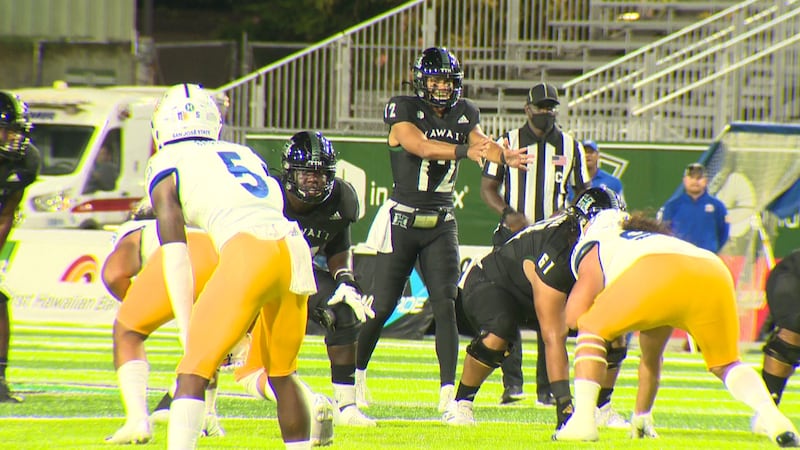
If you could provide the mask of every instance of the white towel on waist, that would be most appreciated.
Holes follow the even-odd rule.
[[[366,246],[375,251],[381,253],[392,253],[393,249],[392,245],[391,226],[391,215],[390,210],[398,203],[392,200],[387,200],[378,210],[370,228],[366,241]]]
[[[307,242],[296,225],[294,230],[285,236],[285,241],[290,254],[292,272],[291,276],[290,291],[299,295],[311,295],[316,293],[317,289],[312,264],[311,251]]]

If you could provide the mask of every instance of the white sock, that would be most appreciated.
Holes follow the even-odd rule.
[[[355,387],[354,385],[340,384],[334,383],[333,385],[334,397],[340,410],[347,406],[355,404],[356,400]]]
[[[365,369],[356,369],[355,373],[355,377],[356,383],[361,383],[366,382],[366,374],[367,370]]]
[[[763,418],[766,423],[773,423],[781,414],[775,405],[762,379],[753,368],[744,364],[740,363],[728,370],[724,382],[725,385],[734,398],[746,404]]]
[[[214,387],[212,388],[207,388],[205,391],[205,399],[204,403],[205,407],[205,414],[217,415],[216,402],[218,390],[218,387]]]
[[[142,360],[131,360],[121,365],[117,371],[118,382],[122,399],[126,414],[126,422],[132,422],[148,418],[147,399],[147,383],[149,372],[149,366],[147,362]]]
[[[588,423],[595,424],[595,413],[598,395],[601,387],[599,383],[585,379],[575,379],[574,383],[575,389],[575,404],[574,419],[578,420],[584,423]]]
[[[195,449],[200,435],[204,419],[204,400],[188,398],[179,398],[172,401],[170,408],[170,417],[168,425],[168,449],[176,450]]]
[[[285,442],[285,448],[288,450],[311,450],[312,446],[310,440],[308,441],[303,441]]]

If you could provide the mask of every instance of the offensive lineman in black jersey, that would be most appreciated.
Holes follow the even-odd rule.
[[[284,172],[279,181],[284,193],[284,215],[299,224],[315,258],[314,272],[317,285],[317,293],[309,297],[308,305],[309,317],[326,330],[325,341],[331,365],[331,374],[337,411],[333,421],[338,425],[363,426],[376,426],[376,421],[362,414],[355,402],[355,379],[356,341],[363,322],[374,315],[370,305],[371,297],[363,296],[352,271],[350,225],[359,218],[359,206],[356,192],[348,182],[336,177],[336,152],[329,140],[319,132],[301,131],[292,136],[286,145],[282,159]],[[236,378],[250,393],[262,396],[269,395],[265,371],[260,365],[261,358],[251,348],[246,364],[236,371]],[[321,256],[324,262],[318,265]]]
[[[384,121],[389,127],[388,143],[391,148],[390,159],[394,183],[392,195],[376,214],[367,242],[378,251],[374,281],[375,319],[366,321],[359,338],[357,349],[356,389],[359,404],[367,405],[366,368],[378,341],[384,324],[396,306],[411,271],[418,259],[433,311],[436,331],[435,343],[440,372],[440,413],[453,397],[458,348],[458,337],[454,305],[460,268],[457,228],[454,211],[453,192],[460,159],[468,158],[481,163],[484,158],[508,160],[509,153],[486,136],[479,125],[479,110],[475,105],[461,97],[463,76],[460,64],[454,55],[444,47],[432,47],[423,51],[412,67],[414,96],[394,96],[385,106]]]
[[[510,346],[523,325],[534,329],[538,323],[545,346],[548,377],[556,400],[557,429],[569,418],[573,410],[569,382],[569,365],[566,347],[567,327],[565,317],[565,304],[567,296],[576,281],[570,267],[571,251],[580,234],[581,225],[600,210],[622,206],[616,194],[603,188],[591,188],[579,195],[572,206],[550,218],[525,227],[503,245],[495,249],[470,270],[464,284],[463,294],[464,310],[475,328],[480,330],[479,335],[467,346],[462,375],[454,401],[450,403],[442,418],[449,425],[474,425],[473,401],[481,385],[509,354]],[[609,351],[608,355],[609,367],[625,355]]]
[[[36,180],[40,167],[40,156],[38,150],[30,144],[30,134],[32,125],[28,118],[27,107],[19,98],[12,94],[0,91],[0,181],[0,232],[0,248],[5,244],[14,222],[15,212],[22,198],[25,188]],[[23,401],[21,397],[11,393],[6,380],[10,335],[10,326],[8,310],[8,295],[0,290],[0,403],[18,403]]]
[[[761,374],[775,404],[779,405],[789,378],[795,373],[796,367],[800,365],[800,249],[796,249],[775,265],[769,273],[765,287],[767,303],[775,325],[762,349],[764,354]],[[752,429],[755,433],[767,434],[767,428],[762,418],[755,414],[751,423]]]

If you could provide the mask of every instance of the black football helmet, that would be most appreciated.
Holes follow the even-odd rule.
[[[626,206],[623,200],[619,197],[617,193],[605,187],[593,187],[584,191],[575,198],[572,205],[572,210],[584,223],[595,217],[600,211],[610,209],[626,210]]]
[[[427,49],[418,57],[413,66],[413,79],[412,84],[416,95],[434,107],[451,107],[457,103],[461,96],[462,92],[463,73],[459,61],[450,51],[443,47],[432,47]],[[452,89],[445,91],[441,91],[437,89],[429,90],[427,84],[427,80],[432,77],[442,77],[452,81]]]
[[[29,119],[27,105],[19,99],[16,95],[6,92],[0,91],[0,156],[10,159],[18,159],[23,156],[30,143],[30,136],[32,125]]]
[[[336,153],[332,144],[321,132],[301,131],[292,136],[285,146],[282,158],[282,162],[284,171],[282,180],[286,190],[304,202],[315,204],[321,203],[329,197],[333,190],[336,167]],[[309,177],[309,173],[315,173],[317,178]]]

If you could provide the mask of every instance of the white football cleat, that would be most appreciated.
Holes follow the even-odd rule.
[[[355,382],[356,404],[359,408],[367,408],[372,400],[371,396],[367,387],[366,380],[366,370],[356,370],[355,375]]]
[[[461,401],[452,400],[448,405],[442,417],[442,420],[445,424],[453,426],[466,426],[475,425],[473,410],[473,402],[468,400],[459,400]]]
[[[331,400],[323,394],[316,394],[314,397],[314,402],[311,406],[311,413],[312,417],[311,426],[311,440],[312,446],[327,446],[332,444],[334,435],[334,406]]]
[[[616,429],[628,429],[631,425],[627,420],[611,407],[611,403],[606,403],[604,406],[596,409],[595,417],[596,423],[598,427],[604,427]]]
[[[560,429],[559,428],[552,437],[553,440],[562,441],[599,441],[599,433],[596,424],[590,422],[582,423],[577,420],[574,414]]]
[[[776,443],[779,447],[800,447],[800,438],[797,430],[792,422],[785,416],[779,413],[780,414],[775,421],[770,421],[764,420],[763,423],[771,440]]]
[[[769,434],[766,426],[763,420],[757,412],[751,419],[751,429],[753,433],[763,435],[767,435]]]
[[[205,415],[204,420],[203,427],[201,431],[201,435],[207,437],[224,437],[225,435],[224,429],[220,426],[218,415],[210,413]]]
[[[455,396],[455,389],[453,384],[449,384],[441,386],[439,396],[439,401],[437,409],[439,413],[444,413],[448,407],[449,404],[454,400]]]
[[[652,415],[649,411],[648,413],[637,415],[634,413],[631,420],[631,438],[635,439],[644,438],[658,438],[659,436],[655,429],[654,422]]]
[[[337,407],[334,411],[334,423],[338,426],[369,427],[373,427],[377,426],[377,422],[373,419],[366,416],[360,411],[357,405],[353,404],[345,407],[342,411]]]
[[[106,438],[105,442],[109,444],[119,444],[123,445],[134,444],[143,444],[152,440],[153,435],[150,423],[147,419],[144,419],[139,421],[131,423],[127,422],[111,436]]]

